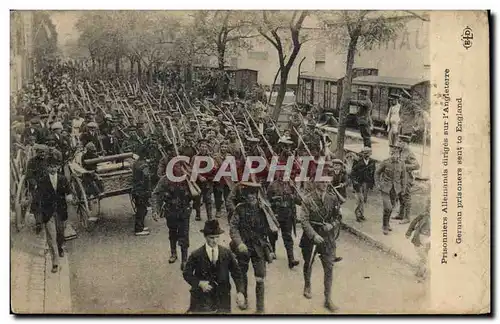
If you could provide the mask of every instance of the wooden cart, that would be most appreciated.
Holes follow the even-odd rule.
[[[121,154],[101,157],[84,161],[86,165],[96,165],[96,171],[89,171],[85,169],[77,162],[70,163],[71,174],[70,179],[70,184],[75,201],[75,206],[80,224],[84,229],[89,229],[90,223],[97,219],[100,213],[100,201],[106,198],[128,194],[129,195],[132,207],[135,212],[135,205],[133,201],[131,193],[132,185],[132,168],[133,164],[137,158],[133,153],[123,153]],[[102,184],[102,192],[97,195],[90,195],[88,186],[96,176]]]

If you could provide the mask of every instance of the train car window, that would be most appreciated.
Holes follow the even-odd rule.
[[[298,99],[300,103],[306,103],[306,80],[304,79],[300,79],[299,83],[300,82],[298,94]]]
[[[307,103],[313,103],[311,102],[312,97],[312,93],[313,81],[311,80],[306,80],[305,93],[305,98],[304,102]]]
[[[313,103],[314,105],[323,106],[323,102],[322,102],[324,86],[324,81],[320,80],[316,80],[315,79],[316,83],[313,90],[314,92]]]

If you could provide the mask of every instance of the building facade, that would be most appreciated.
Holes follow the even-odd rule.
[[[23,84],[32,78],[33,74],[33,13],[28,11],[11,11],[10,49],[10,93],[15,103],[15,94],[22,88]]]
[[[429,23],[420,19],[408,16],[404,21],[404,27],[393,41],[377,44],[369,50],[359,50],[355,58],[354,68],[371,68],[378,69],[379,75],[384,76],[424,79],[430,77]],[[292,85],[297,84],[297,78],[299,71],[299,64],[301,73],[313,73],[339,79],[345,75],[346,61],[346,49],[335,45],[342,42],[330,37],[310,41],[303,44],[299,53],[289,74],[288,83]],[[250,50],[240,52],[238,56],[229,59],[239,68],[259,70],[258,83],[265,85],[272,85],[279,66],[277,51],[271,43],[261,39],[257,39]],[[315,28],[308,27],[307,33]],[[318,33],[322,31],[317,27]],[[314,23],[308,22],[309,26]]]

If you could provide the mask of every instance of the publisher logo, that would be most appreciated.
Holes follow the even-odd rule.
[[[473,34],[472,30],[468,25],[463,31],[462,35],[461,37],[464,48],[468,49],[467,50],[472,46]]]

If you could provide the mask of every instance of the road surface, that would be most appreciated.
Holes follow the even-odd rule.
[[[67,243],[70,269],[73,311],[77,313],[147,313],[151,314],[184,313],[189,305],[189,287],[182,278],[179,260],[174,264],[168,264],[169,253],[168,232],[163,218],[157,224],[148,216],[145,224],[150,227],[151,235],[146,237],[134,237],[133,232],[133,218],[128,195],[106,199],[101,204],[103,216],[93,231],[88,233],[79,231],[79,238]],[[426,284],[418,283],[409,267],[347,233],[342,233],[339,239],[338,255],[343,256],[344,260],[336,264],[334,269],[333,300],[340,309],[339,313],[421,313],[426,305]],[[319,260],[315,261],[313,273],[313,300],[303,298],[302,260],[298,246],[301,230],[295,244],[296,258],[300,259],[301,265],[292,270],[288,269],[285,252],[282,241],[278,241],[277,260],[268,266],[266,282],[266,312],[276,314],[305,314],[309,313],[328,314],[323,307],[323,272]],[[233,290],[233,313],[255,313],[255,286],[252,267],[249,272],[249,309],[241,312],[235,305],[235,294]],[[196,222],[193,215],[191,223],[191,250],[204,244],[204,238],[199,231],[203,226],[203,222]],[[229,241],[226,220],[221,218],[222,226],[227,232],[221,236],[220,243],[227,246]]]

